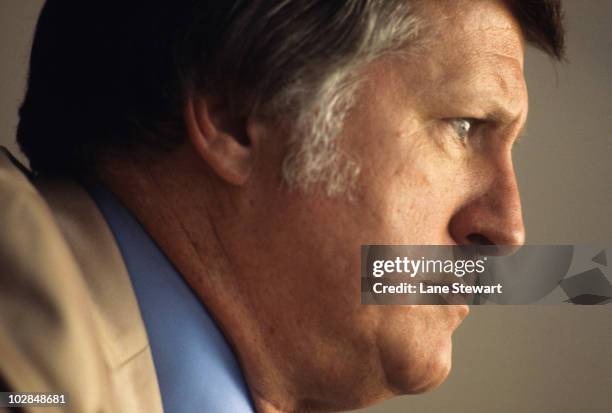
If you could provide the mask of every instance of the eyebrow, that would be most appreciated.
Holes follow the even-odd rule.
[[[473,103],[466,105],[469,107],[473,105],[478,110],[482,110],[483,120],[500,125],[509,125],[518,121],[522,114],[523,109],[514,110],[512,101],[514,97],[512,93],[492,93],[486,88],[476,88],[473,92],[473,97],[468,99]],[[516,141],[525,134],[527,126],[527,118],[526,118],[515,136],[517,136]],[[503,90],[503,88],[498,89],[496,86],[496,90]]]
[[[515,114],[508,110],[502,105],[498,105],[496,102],[496,107],[491,110],[485,111],[484,120],[486,122],[490,122],[491,124],[503,127],[510,125],[515,122],[519,121],[520,114]],[[520,141],[522,137],[526,134],[528,120],[527,117],[516,133],[513,133],[514,138],[512,143],[516,143]]]

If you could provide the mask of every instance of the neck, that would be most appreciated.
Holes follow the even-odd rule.
[[[293,395],[297,393],[294,380],[286,376],[287,369],[279,365],[277,356],[273,356],[274,350],[265,346],[262,337],[265,333],[250,304],[249,295],[242,288],[224,244],[228,234],[222,223],[226,219],[235,219],[237,205],[231,189],[219,182],[187,148],[182,147],[172,152],[162,154],[142,152],[105,158],[100,161],[96,175],[126,206],[140,222],[181,274],[209,311],[237,355],[257,410],[261,413],[272,413],[303,410]]]

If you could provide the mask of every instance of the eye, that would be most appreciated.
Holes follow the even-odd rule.
[[[455,132],[457,136],[460,140],[465,140],[469,136],[470,130],[474,127],[475,121],[474,119],[464,118],[459,118],[455,119],[450,120],[451,125]]]

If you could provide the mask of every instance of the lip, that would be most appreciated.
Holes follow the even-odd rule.
[[[448,287],[449,293],[436,293],[435,295],[439,296],[447,305],[452,305],[467,306],[468,301],[472,298],[473,294],[469,293],[456,293],[452,292],[452,284],[459,283],[466,286],[473,285],[473,280],[468,281],[461,278],[454,277],[454,279],[450,279],[445,275],[440,275],[444,278],[438,282],[428,279],[419,280],[422,284],[432,286],[444,286]]]
[[[460,313],[460,321],[461,321],[466,318],[469,314],[470,313],[470,309],[469,305],[465,304],[461,304],[456,306]]]

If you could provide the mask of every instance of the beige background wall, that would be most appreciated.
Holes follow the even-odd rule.
[[[610,77],[612,70],[612,0],[565,0],[567,13],[569,64],[556,66],[536,51],[528,51],[526,73],[530,94],[530,117],[526,135],[515,151],[515,159],[523,200],[529,243],[597,243],[612,246],[612,81]],[[612,305],[604,307],[473,307],[471,314],[455,335],[454,367],[450,377],[437,391],[424,395],[399,398],[362,412],[513,412],[612,412]],[[33,29],[42,0],[0,0],[0,143],[16,152],[13,142],[19,102],[24,90],[28,53]],[[612,270],[612,256],[607,256],[611,266],[603,268],[609,275]]]

